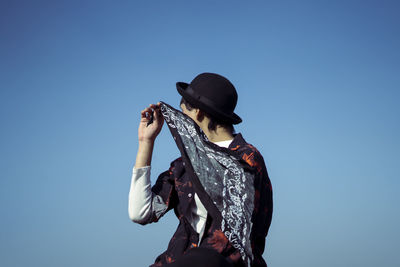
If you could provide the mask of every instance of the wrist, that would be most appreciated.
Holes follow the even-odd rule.
[[[149,144],[153,145],[155,141],[155,138],[139,138],[139,145],[142,144]]]
[[[141,140],[143,141],[139,141],[138,147],[139,151],[144,153],[148,153],[152,152],[154,145],[154,140]]]

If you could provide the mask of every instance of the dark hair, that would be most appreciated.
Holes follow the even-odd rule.
[[[207,113],[203,111],[210,120],[208,125],[208,129],[211,131],[215,131],[218,125],[219,125],[227,129],[232,133],[230,134],[234,134],[235,132],[233,125],[234,124],[227,123],[219,120],[214,117],[208,113]],[[190,111],[195,108],[197,108],[197,107],[189,103],[182,97],[180,103],[180,105],[184,104],[186,108]]]

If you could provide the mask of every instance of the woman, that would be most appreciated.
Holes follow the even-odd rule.
[[[150,106],[142,111],[138,134],[139,144],[129,197],[129,214],[132,221],[142,224],[157,222],[169,209],[174,209],[180,223],[165,252],[158,257],[152,266],[185,266],[189,263],[193,266],[267,266],[262,256],[272,215],[272,189],[263,158],[254,146],[247,143],[240,134],[234,134],[233,124],[241,123],[241,118],[233,112],[237,102],[236,89],[228,80],[220,75],[211,73],[201,73],[189,84],[180,82],[176,84],[178,91],[182,96],[181,105],[182,112],[176,110],[164,103]],[[182,155],[171,163],[170,169],[160,175],[152,188],[150,182],[150,168],[154,142],[162,127],[165,120]]]

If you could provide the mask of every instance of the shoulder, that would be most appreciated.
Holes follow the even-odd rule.
[[[245,140],[241,134],[238,134],[233,141],[230,147],[231,150],[236,151],[242,160],[246,162],[249,166],[254,167],[262,167],[263,164],[264,166],[264,160],[261,154],[257,148],[253,145],[245,141]]]
[[[184,170],[184,166],[182,157],[180,157],[174,160],[170,163],[170,167],[168,171],[171,173],[169,174],[175,174],[175,176],[179,176],[183,171]]]
[[[178,165],[182,165],[183,163],[182,157],[179,157],[177,158],[171,162],[170,166],[172,167]]]

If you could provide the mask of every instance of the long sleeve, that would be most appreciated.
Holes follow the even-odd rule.
[[[150,174],[150,166],[146,166],[138,169],[134,168],[132,174],[131,184],[129,194],[129,199],[128,208],[129,218],[134,222],[141,224],[145,224],[153,222],[158,220],[166,211],[168,207],[164,202],[161,197],[153,193],[151,189]]]

